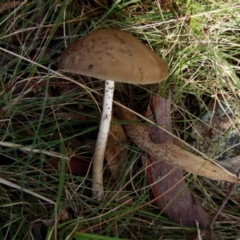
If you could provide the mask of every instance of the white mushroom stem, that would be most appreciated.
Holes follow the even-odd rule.
[[[105,87],[102,113],[100,126],[98,135],[96,143],[95,150],[93,157],[93,173],[92,181],[93,179],[92,188],[92,193],[95,198],[99,201],[103,200],[104,195],[103,184],[103,170],[104,158],[110,126],[112,114],[113,97],[114,91],[114,86],[115,82],[110,80],[106,80],[105,83]]]

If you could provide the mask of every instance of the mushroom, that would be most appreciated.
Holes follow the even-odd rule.
[[[67,47],[65,51],[61,55],[59,61],[59,69],[65,71],[105,80],[105,88],[102,113],[100,127],[97,139],[95,150],[93,157],[93,180],[92,189],[93,195],[97,200],[101,201],[104,195],[103,186],[103,171],[104,155],[106,147],[110,124],[111,120],[114,88],[114,81],[118,82],[136,84],[146,84],[157,83],[166,79],[169,75],[168,67],[159,56],[137,39],[125,31],[116,29],[102,29],[93,31],[84,37],[76,40]]]

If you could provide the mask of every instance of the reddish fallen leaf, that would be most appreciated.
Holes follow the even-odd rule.
[[[81,159],[76,157],[72,157],[69,162],[70,163],[66,163],[66,171],[74,175],[79,175],[84,176],[89,172],[91,172],[91,166],[89,161]],[[50,160],[50,164],[56,169],[59,169],[60,163],[60,159],[58,158],[53,158]],[[90,171],[89,169],[90,167]]]
[[[196,227],[196,221],[198,221],[200,228],[206,229],[210,221],[209,217],[203,207],[191,193],[184,178],[182,170],[172,166],[161,160],[150,155],[149,154],[149,159],[145,160],[146,168],[146,172],[148,183],[152,185],[152,190],[157,203],[160,210],[166,214],[171,221],[181,224],[185,226]],[[170,97],[167,99],[153,97],[153,106],[155,114],[156,122],[158,124],[165,127],[168,131],[172,132],[171,123],[171,116],[170,112],[171,108],[171,101]],[[149,136],[152,142],[159,144],[166,142],[173,142],[172,138],[169,134],[156,127],[152,127]],[[149,107],[147,113],[148,116],[153,115]]]

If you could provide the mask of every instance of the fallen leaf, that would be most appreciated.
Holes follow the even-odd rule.
[[[150,155],[148,159],[142,159],[146,166],[146,174],[149,184],[150,184],[159,209],[165,213],[171,221],[185,225],[183,226],[196,227],[196,220],[202,229],[206,229],[208,227],[210,220],[206,212],[200,203],[190,192],[187,184],[184,178],[183,172],[181,169],[174,167],[163,161]],[[170,132],[172,132],[171,121],[171,99],[169,95],[168,99],[153,97],[153,107],[155,115],[156,123],[164,127]],[[174,142],[171,136],[162,130],[156,127],[151,127],[149,136],[152,142],[160,144],[166,142]],[[149,106],[146,116],[153,116]]]
[[[128,125],[124,125],[128,136],[132,139],[135,144],[148,153],[153,156],[166,162],[171,165],[186,171],[194,174],[203,176],[214,180],[234,182],[238,183],[240,179],[225,169],[199,157],[193,154],[182,149],[171,143],[167,143],[157,144],[152,142],[149,137],[149,128],[140,125],[136,125],[137,117],[131,112],[122,107],[118,106],[117,112],[120,118],[126,120],[135,122],[133,124],[129,123]]]
[[[80,175],[85,176],[89,171],[90,170],[91,172],[91,166],[89,161],[75,157],[72,157],[68,163],[66,163],[66,170],[67,172],[77,176]],[[59,169],[60,162],[60,158],[57,158],[55,157],[50,160],[50,164],[56,169]]]
[[[120,124],[111,124],[110,126],[110,130],[109,134],[106,148],[105,153],[105,158],[108,163],[108,166],[111,172],[112,176],[114,180],[118,179],[120,175],[121,169],[123,169],[124,163],[126,162],[128,149],[125,147],[127,143],[127,137],[125,132],[123,128]],[[113,121],[117,119],[113,115],[112,119]]]

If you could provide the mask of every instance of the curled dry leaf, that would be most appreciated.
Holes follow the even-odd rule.
[[[137,145],[145,151],[151,155],[157,158],[161,159],[171,165],[184,170],[188,172],[206,177],[214,180],[234,182],[238,183],[240,179],[225,169],[199,157],[193,154],[182,149],[171,143],[167,143],[157,144],[152,142],[149,137],[149,128],[137,125],[133,125],[129,124],[124,126],[128,135],[133,141]],[[118,109],[118,114],[122,119],[135,122],[139,119],[132,113],[124,108],[119,106]]]
[[[151,156],[141,159],[146,167],[146,175],[148,182],[151,186],[156,202],[160,210],[167,215],[170,220],[177,223],[180,223],[185,226],[194,227],[196,226],[196,221],[199,222],[199,226],[203,229],[207,228],[209,224],[209,217],[199,201],[192,195],[185,180],[182,170],[167,163],[156,157]],[[156,123],[164,127],[170,132],[172,132],[171,119],[171,96],[167,99],[154,97],[153,98],[153,110],[155,114],[155,119]],[[150,128],[149,135],[152,142],[159,144],[166,142],[173,142],[172,136],[155,126]],[[153,115],[149,106],[146,116],[151,116],[149,119],[153,120]]]
[[[105,153],[105,158],[108,163],[108,166],[111,172],[112,176],[112,177],[115,181],[120,175],[120,169],[121,171],[123,165],[127,158],[127,148],[125,147],[127,143],[127,137],[125,132],[123,128],[120,124],[111,124],[106,148]],[[117,118],[113,117],[112,117],[113,122]]]

